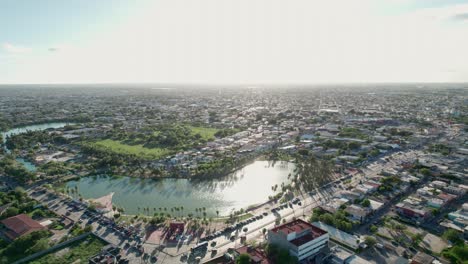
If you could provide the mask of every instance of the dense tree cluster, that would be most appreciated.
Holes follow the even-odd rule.
[[[67,142],[66,139],[59,135],[54,133],[50,134],[46,129],[42,131],[30,131],[23,133],[13,135],[7,138],[6,145],[10,150],[19,149],[37,149],[40,144],[49,143],[53,143],[62,144]]]
[[[166,124],[153,127],[148,127],[138,132],[124,132],[119,129],[115,130],[115,129],[108,133],[110,139],[122,141],[122,143],[133,145],[142,145],[148,148],[169,148],[174,151],[178,151],[193,147],[197,147],[201,144],[206,143],[206,139],[199,133],[194,133],[190,126],[179,124]],[[221,133],[229,133],[229,129]]]
[[[368,137],[367,135],[360,130],[356,128],[346,127],[347,128],[342,128],[339,133],[338,136],[343,137],[355,138],[362,139],[367,139]]]
[[[26,183],[35,179],[35,174],[27,170],[22,164],[17,162],[12,156],[8,155],[1,159],[0,162],[0,172],[2,172],[6,175],[11,177],[21,183]]]
[[[26,193],[20,188],[18,188],[13,191],[5,192],[0,192],[0,206],[4,206],[6,205],[9,207],[1,214],[0,219],[4,219],[13,216],[23,213],[30,213],[33,218],[38,218],[46,216],[49,212],[48,210],[39,208],[34,208],[38,203],[28,197]]]
[[[214,136],[218,138],[222,138],[230,136],[240,131],[238,129],[234,129],[228,128],[226,129],[221,129],[214,134]]]
[[[17,260],[25,256],[27,256],[46,249],[49,247],[49,243],[48,238],[51,234],[48,230],[41,230],[40,231],[36,231],[26,235],[22,236],[11,243],[4,249],[0,251],[0,263],[12,263]]]
[[[324,223],[335,227],[341,230],[345,231],[349,231],[353,228],[353,224],[347,217],[347,213],[341,209],[336,212],[335,214],[331,214],[319,208],[315,208],[312,215],[310,219],[311,222],[320,221]]]
[[[273,244],[267,244],[265,250],[269,259],[274,260],[275,260],[275,263],[286,263],[291,264],[298,263],[298,259],[295,257],[290,255],[288,251],[289,250],[283,249]]]

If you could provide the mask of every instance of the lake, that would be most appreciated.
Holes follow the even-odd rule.
[[[48,123],[32,125],[15,128],[12,129],[8,131],[1,133],[2,137],[2,142],[5,143],[8,136],[24,133],[25,133],[29,131],[37,131],[41,130],[61,128],[71,124],[73,123],[55,122],[53,123]],[[30,162],[25,160],[21,158],[17,158],[17,161],[23,164],[26,169],[33,172],[36,171],[36,166]],[[4,148],[7,153],[10,153],[10,150],[4,144]]]
[[[71,188],[78,186],[78,192],[85,198],[98,198],[114,191],[113,201],[114,205],[124,208],[126,214],[144,213],[137,208],[149,207],[151,214],[155,212],[152,208],[157,208],[156,212],[159,212],[159,207],[166,207],[169,213],[171,208],[183,206],[185,215],[190,212],[195,213],[195,208],[206,207],[207,216],[216,216],[216,210],[219,210],[220,215],[228,215],[233,210],[245,209],[249,206],[266,202],[269,196],[274,194],[271,187],[277,183],[279,187],[282,182],[288,183],[287,175],[293,172],[294,163],[284,162],[254,161],[254,162],[235,172],[221,178],[206,180],[198,180],[167,178],[161,179],[144,179],[128,177],[119,177],[101,176],[85,177],[78,180],[68,182],[67,186]]]

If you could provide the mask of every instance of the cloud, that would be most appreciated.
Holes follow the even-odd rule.
[[[22,53],[27,53],[32,51],[32,49],[27,47],[15,45],[8,43],[4,43],[3,46],[3,48],[6,52],[11,53],[17,53],[15,54]]]
[[[468,4],[455,4],[457,5],[452,5],[441,7],[437,7],[423,8],[419,10],[412,13],[412,15],[416,15],[421,19],[437,22],[441,22],[449,20],[465,21],[468,20]]]
[[[452,17],[453,20],[460,21],[468,21],[468,13],[460,13],[462,14],[457,14]]]

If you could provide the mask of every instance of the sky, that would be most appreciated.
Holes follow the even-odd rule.
[[[110,1],[55,0],[0,0],[0,83],[123,83],[252,84],[412,82],[468,82],[468,1],[442,0],[209,0],[117,0]]]

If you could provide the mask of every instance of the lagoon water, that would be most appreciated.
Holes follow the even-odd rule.
[[[288,174],[293,172],[294,167],[293,163],[281,162],[256,161],[229,175],[217,179],[203,180],[176,179],[168,178],[155,180],[123,177],[98,176],[82,178],[77,181],[71,181],[67,183],[68,187],[73,188],[78,187],[78,192],[85,198],[98,198],[114,191],[113,202],[114,204],[125,209],[125,213],[130,214],[144,213],[142,209],[138,210],[138,207],[143,208],[150,207],[150,213],[159,212],[159,208],[167,208],[168,213],[172,207],[184,207],[184,214],[195,213],[196,208],[205,207],[208,216],[216,216],[217,209],[220,215],[228,215],[233,210],[246,209],[248,206],[265,202],[270,195],[274,194],[271,187],[277,183],[279,187],[282,182],[288,183]]]
[[[5,143],[7,137],[13,135],[24,133],[30,131],[35,131],[44,130],[52,128],[54,129],[63,127],[70,124],[71,123],[57,122],[55,123],[47,123],[27,126],[15,128],[5,132],[1,133],[2,137],[2,142]],[[26,169],[30,171],[36,171],[36,168],[34,164],[21,158],[18,158],[17,161],[23,164]],[[5,145],[4,148],[8,154],[10,152]]]

